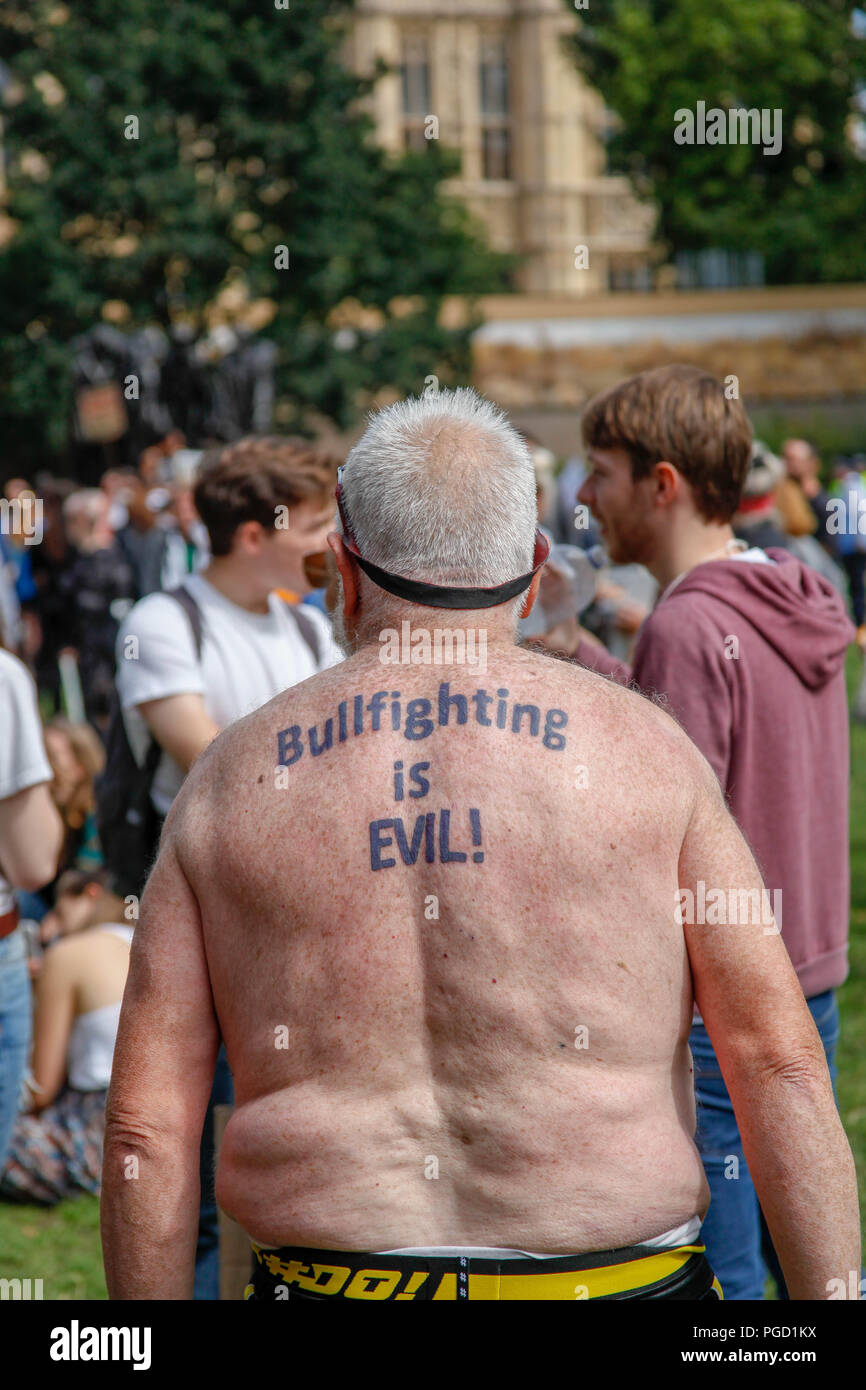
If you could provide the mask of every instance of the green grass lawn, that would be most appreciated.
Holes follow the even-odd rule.
[[[103,1299],[106,1295],[99,1240],[97,1199],[84,1197],[51,1210],[0,1203],[0,1277],[42,1278],[45,1299]],[[838,1093],[842,1118],[856,1158],[862,1210],[866,1207],[866,998],[866,726],[852,725],[851,863],[852,891],[850,976],[840,991],[842,1027],[838,1059],[839,1072]],[[854,650],[849,653],[849,688],[855,684],[861,660]],[[808,785],[804,782],[803,795],[809,795]]]
[[[85,1196],[47,1210],[39,1207],[0,1203],[0,1277],[42,1279],[44,1299],[105,1299],[107,1295],[102,1265],[99,1235],[99,1203],[96,1197]]]

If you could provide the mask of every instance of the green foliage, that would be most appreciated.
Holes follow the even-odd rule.
[[[825,482],[829,482],[833,465],[838,456],[851,455],[861,451],[866,433],[866,406],[859,401],[848,401],[842,409],[827,408],[811,403],[788,403],[784,406],[752,403],[748,411],[756,434],[775,452],[780,453],[784,440],[794,437],[807,439],[814,445],[822,462],[822,476]]]
[[[577,35],[567,42],[586,81],[599,90],[618,123],[608,146],[612,167],[633,177],[639,191],[654,198],[660,210],[659,231],[669,253],[714,247],[763,253],[769,282],[853,281],[866,276],[866,165],[851,143],[850,131],[857,118],[857,95],[866,80],[866,41],[853,34],[851,0],[600,0],[592,0]],[[695,108],[699,100],[709,109],[741,107],[782,111],[783,145],[774,157],[751,145],[681,145],[674,142],[675,111]]]
[[[443,196],[439,183],[455,170],[455,157],[435,145],[423,154],[389,157],[373,143],[372,122],[356,104],[371,90],[339,60],[351,0],[307,0],[278,10],[271,0],[78,0],[66,7],[53,0],[5,0],[0,10],[0,51],[17,87],[2,110],[8,186],[5,214],[18,228],[0,252],[0,429],[9,455],[37,459],[60,450],[66,435],[69,341],[99,319],[106,301],[128,305],[127,327],[197,316],[231,278],[243,274],[252,297],[276,300],[279,312],[266,331],[279,344],[278,396],[291,407],[293,428],[313,409],[345,427],[372,392],[384,386],[417,392],[430,371],[446,379],[467,373],[469,330],[445,332],[437,323],[444,294],[475,294],[505,287],[508,264],[488,250],[464,209]],[[380,329],[364,331],[350,351],[335,346],[327,316],[345,299],[382,313]],[[288,247],[289,269],[274,268],[277,246]],[[411,297],[411,314],[394,314],[394,298]],[[126,138],[130,115],[138,118],[138,139]]]

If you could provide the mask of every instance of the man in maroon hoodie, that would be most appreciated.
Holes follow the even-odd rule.
[[[591,401],[582,420],[590,471],[578,497],[595,515],[613,563],[643,563],[660,584],[660,596],[638,639],[631,678],[646,695],[661,696],[708,760],[760,867],[768,891],[763,905],[769,918],[770,903],[824,1044],[832,1078],[839,1020],[834,990],[846,979],[849,894],[848,831],[849,769],[844,657],[855,632],[834,586],[784,550],[752,550],[734,538],[730,522],[737,507],[750,458],[751,429],[745,412],[716,379],[696,368],[672,365],[639,374]],[[768,1266],[785,1298],[784,1283],[747,1167],[734,1113],[711,1041],[697,1013],[691,1037],[698,1108],[697,1141],[713,1197],[703,1228],[708,1256],[729,1299],[761,1299]],[[630,674],[598,649],[581,642],[576,659],[620,679]],[[695,921],[724,921],[723,911],[709,884]]]

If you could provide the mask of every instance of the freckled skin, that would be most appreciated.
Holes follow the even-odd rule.
[[[351,696],[363,692],[365,704],[391,677],[365,653],[283,695],[221,736],[192,774],[176,824],[179,860],[199,905],[214,1002],[235,1078],[236,1108],[223,1143],[217,1186],[219,1203],[262,1243],[369,1249],[415,1244],[485,1244],[554,1252],[600,1249],[659,1234],[705,1209],[709,1197],[696,1149],[688,1035],[693,995],[683,931],[673,921],[678,857],[695,795],[692,747],[671,721],[646,701],[577,668],[517,649],[504,649],[482,679],[457,668],[402,668],[397,682],[403,698],[435,698],[440,679],[469,696],[480,684],[542,709],[568,710],[565,750],[549,751],[527,725],[518,733],[468,720],[411,743],[383,717],[379,731],[351,736]],[[368,825],[402,813],[409,841],[417,814],[451,809],[451,850],[472,850],[468,807],[480,808],[485,861],[403,864],[395,843],[383,851],[397,866],[372,873]],[[342,698],[350,700],[349,737],[315,759],[306,751],[288,770],[286,790],[273,787],[278,731],[292,724],[321,726]],[[394,803],[393,764],[429,759],[430,792],[415,803]],[[439,920],[425,920],[425,898],[438,896]],[[423,1178],[428,1154],[440,1160],[437,1181]],[[277,1026],[289,1027],[290,1048],[273,1046]],[[588,787],[575,788],[577,765],[589,768]],[[575,1047],[576,1026],[588,1027],[588,1046]]]
[[[390,723],[290,765],[283,789],[275,777],[278,734],[294,723],[320,731],[341,700],[400,688],[403,701],[432,699],[442,679],[469,696],[482,683],[464,668],[383,668],[370,648],[285,693],[220,736],[195,764],[168,818],[134,937],[107,1104],[101,1219],[110,1298],[191,1298],[199,1203],[200,1139],[221,1032],[235,1079],[236,1107],[223,1141],[216,1186],[219,1203],[258,1242],[366,1251],[409,1245],[492,1245],[555,1253],[600,1250],[655,1236],[706,1210],[708,1192],[695,1144],[693,1080],[688,1038],[694,994],[733,1100],[748,1165],[793,1299],[819,1299],[860,1267],[856,1172],[834,1099],[822,1045],[780,934],[755,922],[681,925],[674,908],[701,883],[761,894],[761,876],[706,761],[672,720],[642,697],[570,665],[491,641],[483,685],[523,703],[568,711],[565,750],[545,749],[529,718],[518,734],[496,721],[438,728],[417,747]],[[399,864],[372,872],[370,826],[408,813],[394,798],[393,765],[425,760],[430,786],[405,819]],[[410,865],[416,816],[423,828],[448,825],[448,859],[425,844]],[[455,858],[472,849],[471,809],[479,811],[484,862]],[[139,1159],[137,1182],[126,1180],[130,1155]]]

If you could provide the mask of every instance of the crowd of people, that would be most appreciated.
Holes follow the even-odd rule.
[[[7,880],[4,938],[0,944],[19,983],[7,1006],[19,1044],[0,1091],[6,1107],[0,1196],[50,1201],[99,1188],[102,1132],[111,1054],[105,1030],[116,1030],[123,981],[117,979],[118,939],[126,942],[166,815],[190,765],[220,729],[340,657],[322,603],[304,574],[304,557],[321,551],[332,522],[337,460],[299,439],[254,437],[196,456],[177,450],[157,474],[150,458],[136,475],[110,469],[92,490],[40,478],[38,491],[19,478],[6,485],[6,499],[20,501],[18,533],[5,536],[6,626],[0,696],[8,699],[3,755],[13,760],[0,784],[9,816],[23,816],[22,797],[40,798],[29,831],[59,843],[50,874],[20,870],[1,836],[0,861]],[[197,1296],[217,1298],[217,1217],[212,1188],[212,1119],[209,1114],[202,1165],[204,1191]],[[92,988],[73,987],[77,1013],[66,1017],[67,1078],[59,1097],[54,1052],[48,1077],[42,1051],[57,1044],[58,992],[76,969],[93,972]],[[231,1078],[221,1058],[214,1084],[214,1103],[231,1100]],[[55,950],[58,939],[73,931],[89,939],[90,951]],[[35,994],[35,1030],[29,1051],[31,1005],[22,967],[26,950]],[[117,986],[117,998],[94,1006],[103,973]],[[29,545],[26,529],[41,501],[42,539]],[[13,1127],[18,1089],[28,1060],[24,1107]],[[95,911],[76,917],[69,909],[70,896]]]
[[[47,475],[6,481],[0,559],[0,1199],[50,1204],[100,1188],[108,1091],[124,988],[143,891],[173,805],[217,735],[312,677],[340,666],[354,650],[345,617],[354,592],[407,565],[387,544],[368,571],[357,548],[328,549],[340,459],[301,438],[253,436],[195,453],[171,436],[142,456],[137,470],[109,469],[95,488]],[[840,460],[828,474],[810,443],[790,438],[776,458],[709,377],[691,368],[666,368],[631,379],[591,403],[583,417],[584,448],[562,466],[531,437],[518,442],[534,472],[535,515],[550,558],[533,582],[536,608],[515,611],[518,635],[617,685],[662,698],[711,767],[768,886],[785,896],[779,926],[834,1077],[839,1020],[835,994],[847,971],[848,881],[846,648],[854,641],[866,648],[864,459]],[[791,1270],[802,1298],[803,1258],[785,1211],[768,1196],[772,1168],[760,1144],[741,1135],[741,1115],[758,1129],[770,1120],[746,1107],[732,1059],[697,1011],[688,1034],[695,1063],[699,1150],[712,1198],[702,1229],[709,1260],[727,1298],[761,1298],[767,1269],[784,1298]],[[194,1297],[219,1297],[217,1208],[214,1192],[214,1107],[234,1101],[233,1069],[220,1039],[201,1136]],[[442,419],[474,435],[497,432],[445,392]],[[429,468],[459,507],[461,458],[455,445],[446,471],[431,445]],[[666,1245],[636,1237],[657,1249],[686,1250],[697,1233],[692,1212]],[[443,574],[442,580],[493,586],[510,577],[484,572],[483,559],[472,575]],[[791,1208],[815,1246],[803,1194]],[[840,1229],[850,1217],[842,1189],[834,1190]],[[428,435],[421,432],[406,447],[416,464]],[[360,474],[365,455],[352,451],[345,472]],[[743,1165],[740,1182],[729,1181],[732,1155]],[[708,1014],[725,1014],[706,986]],[[791,781],[811,786],[808,805]],[[433,559],[419,579],[437,581]]]

